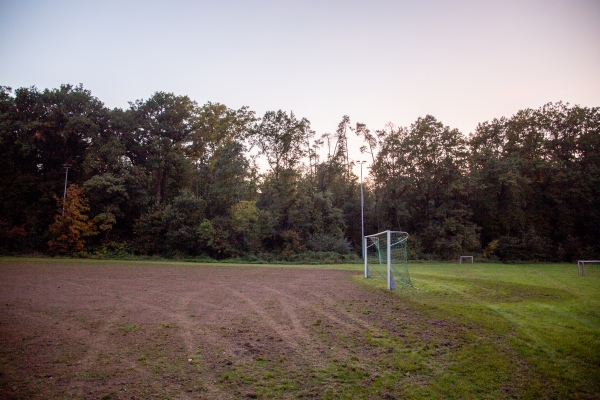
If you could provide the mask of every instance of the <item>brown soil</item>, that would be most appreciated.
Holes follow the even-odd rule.
[[[377,363],[370,360],[385,358],[385,347],[368,345],[381,330],[394,337],[404,337],[402,327],[423,320],[408,312],[397,296],[359,284],[352,278],[357,272],[312,269],[175,265],[146,265],[21,262],[2,262],[0,268],[0,398],[105,398],[126,399],[149,398],[200,398],[213,399],[270,397],[267,393],[275,393],[284,398],[321,397],[330,383],[319,381],[319,374],[338,363],[354,360],[363,368],[365,386],[377,378]],[[421,322],[419,342],[434,335],[442,338],[448,329],[445,321],[426,321]],[[382,398],[393,398],[392,393],[380,393]],[[454,345],[448,341],[443,351]]]

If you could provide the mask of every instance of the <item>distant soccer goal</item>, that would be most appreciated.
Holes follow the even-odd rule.
[[[600,269],[600,260],[578,260],[578,276],[592,275],[597,274]],[[595,264],[591,270],[590,267],[586,267],[586,264]]]
[[[396,288],[396,281],[403,285],[415,288],[410,279],[408,268],[407,245],[408,234],[404,232],[390,230],[371,235],[365,236],[364,242],[365,254],[364,260],[365,278],[375,277],[384,278],[387,282],[387,288],[391,290]]]

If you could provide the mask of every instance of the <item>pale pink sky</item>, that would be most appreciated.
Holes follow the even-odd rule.
[[[468,135],[479,122],[513,114],[523,108],[537,108],[548,102],[562,101],[585,106],[600,106],[600,1],[525,0],[517,1],[242,1],[56,1],[0,0],[0,84],[15,88],[34,85],[41,89],[58,87],[62,83],[82,84],[109,107],[127,107],[127,102],[149,97],[158,90],[191,97],[201,104],[212,100],[236,109],[246,104],[260,116],[267,110],[283,109],[309,119],[317,133],[333,132],[342,116],[347,113],[353,122],[364,122],[372,129],[382,128],[388,121],[404,127],[427,113]],[[351,156],[358,159],[359,142],[354,142]]]

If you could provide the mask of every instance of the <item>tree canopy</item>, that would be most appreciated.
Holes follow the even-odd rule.
[[[496,260],[571,260],[600,254],[600,109],[552,102],[538,109],[522,109],[514,115],[480,123],[469,136],[427,114],[406,128],[389,124],[380,129],[371,129],[359,122],[352,126],[350,116],[343,116],[333,134],[316,135],[307,118],[297,118],[293,112],[270,111],[259,117],[246,106],[236,110],[215,102],[199,105],[187,97],[159,91],[147,99],[133,101],[127,109],[110,109],[81,86],[64,85],[54,89],[0,87],[0,252],[95,253],[117,249],[145,255],[263,259],[294,259],[303,254],[360,255],[361,242],[359,178],[353,174],[354,161],[348,155],[348,137],[353,131],[364,143],[361,150],[369,155],[371,167],[364,181],[365,229],[368,234],[387,229],[408,231],[410,258],[450,259],[462,254],[477,254]],[[69,170],[67,195],[62,213],[66,166]],[[262,171],[257,167],[257,157],[265,160],[268,167]]]

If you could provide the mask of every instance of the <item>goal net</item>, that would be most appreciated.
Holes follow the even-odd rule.
[[[365,236],[365,241],[364,245],[365,251],[364,264],[365,270],[365,278],[374,277],[379,277],[387,280],[387,288],[391,290],[396,288],[396,281],[406,286],[414,287],[410,279],[408,268],[407,249],[407,242],[408,234],[405,232],[389,230],[372,235]]]

